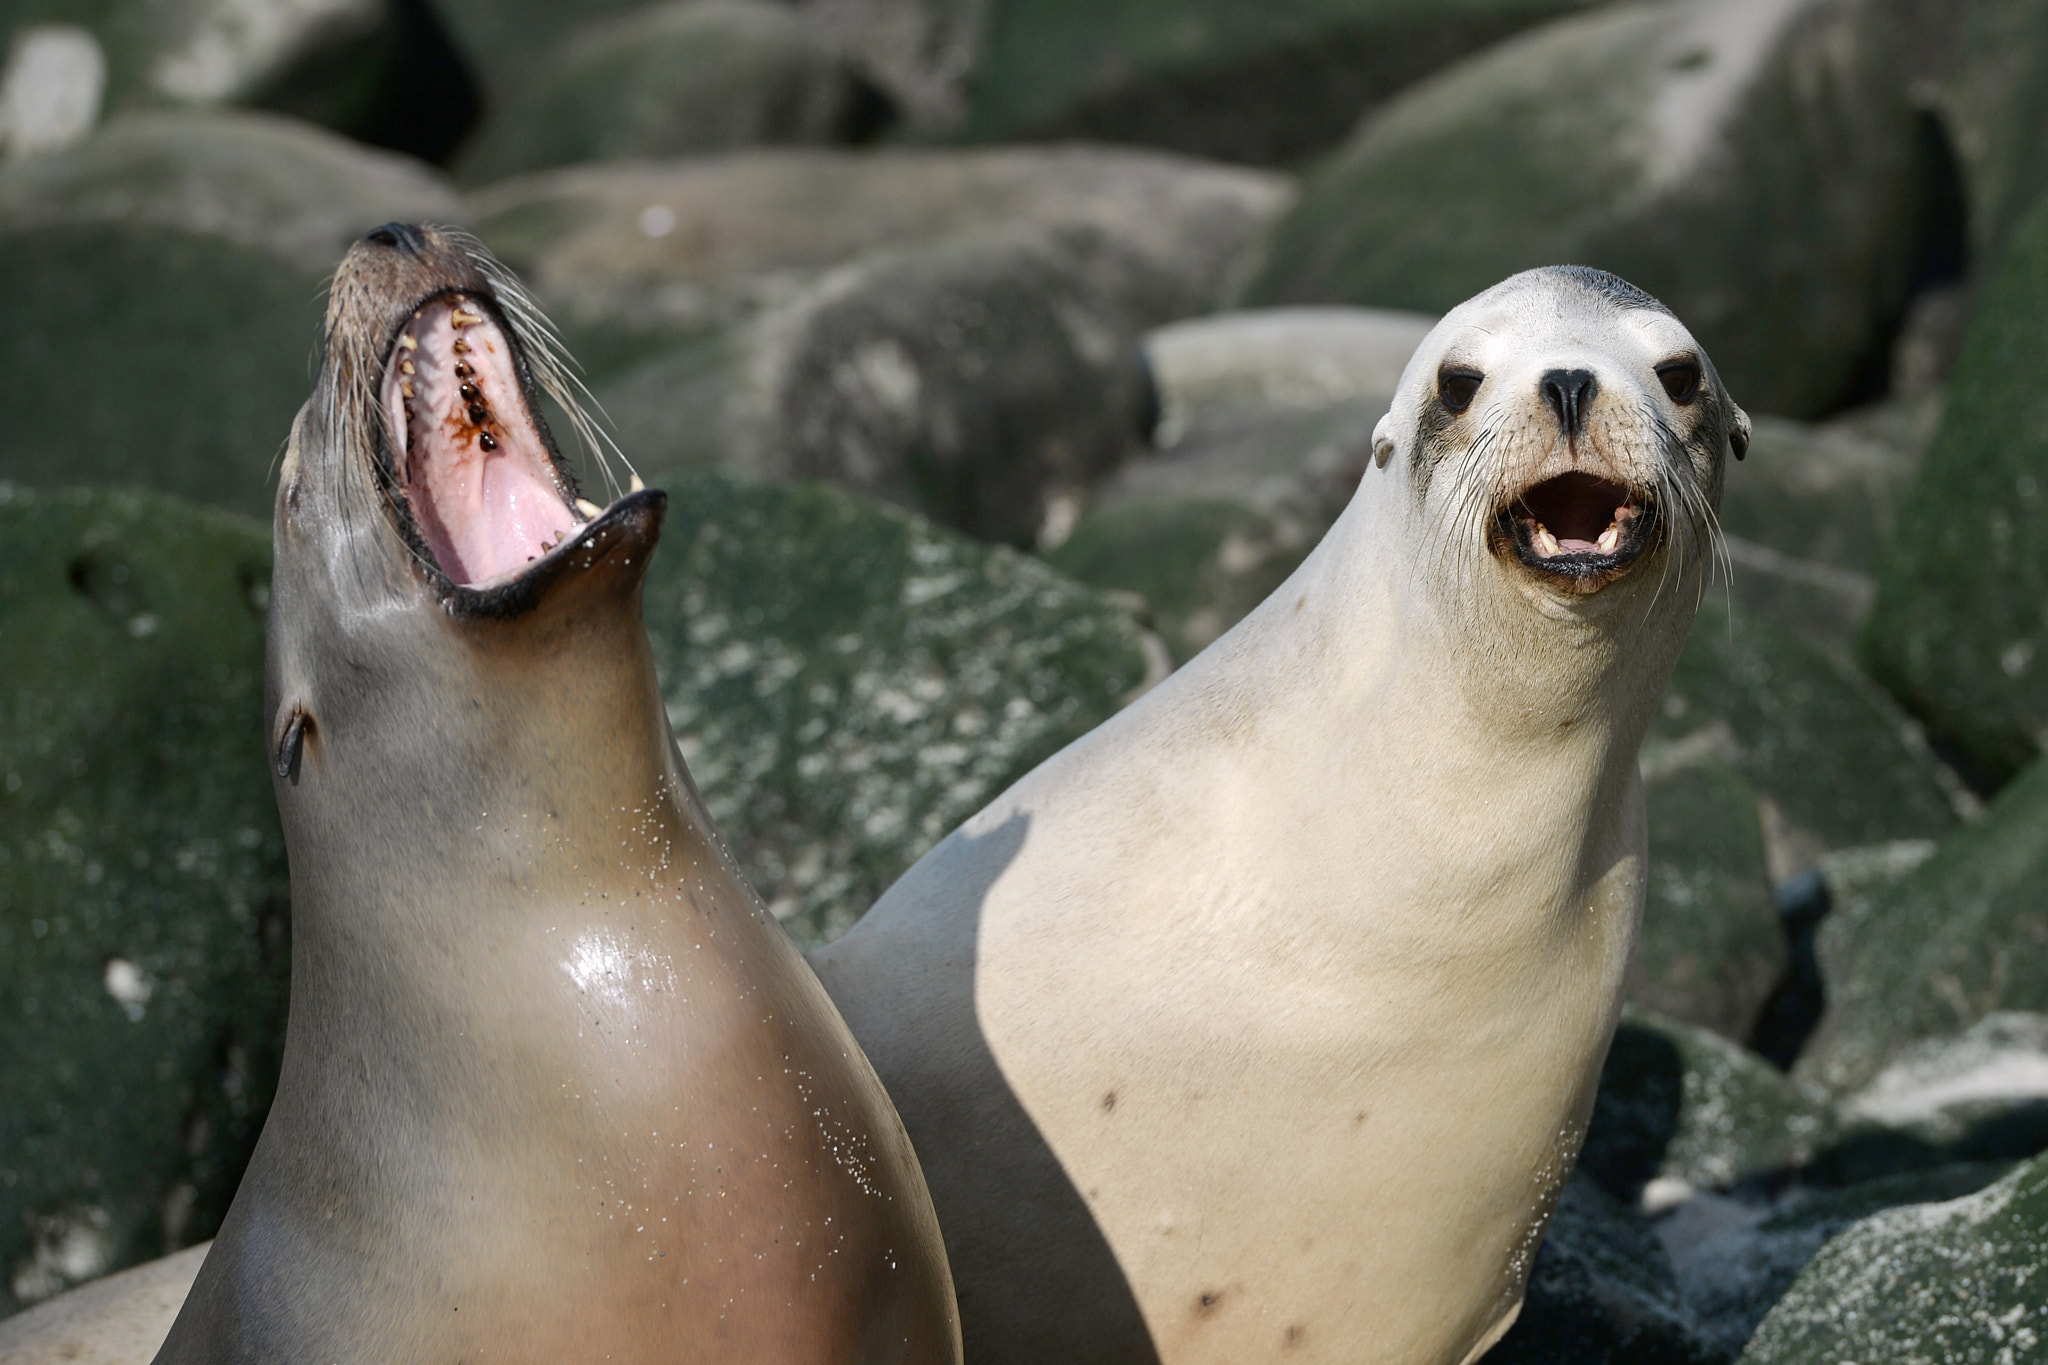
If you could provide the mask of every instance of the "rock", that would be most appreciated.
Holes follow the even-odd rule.
[[[126,115],[74,150],[0,167],[0,289],[11,323],[0,336],[0,476],[33,484],[134,481],[269,519],[271,468],[311,383],[325,278],[349,241],[368,228],[392,219],[459,221],[462,207],[438,178],[411,160],[363,149],[319,130],[272,116],[220,113]]]
[[[1954,826],[1958,812],[1938,768],[1901,715],[1845,661],[1736,610],[1709,592],[1644,746],[1641,763],[1649,776],[1683,764],[1692,755],[1718,754],[1736,766],[1761,795],[1767,872],[1775,885],[1816,867],[1831,852],[1939,836]]]
[[[1170,324],[1147,335],[1144,345],[1161,397],[1161,446],[1241,416],[1324,407],[1353,399],[1387,409],[1410,357],[1436,323],[1434,316],[1379,309],[1308,307],[1230,312]]]
[[[462,170],[470,179],[485,180],[567,163],[676,157],[768,144],[830,144],[865,140],[881,130],[890,117],[886,98],[851,72],[834,49],[785,7],[765,0],[682,0],[641,9],[574,30],[532,79],[499,103],[462,155]]]
[[[1073,234],[1012,233],[946,242],[880,257],[837,271],[801,297],[717,338],[655,360],[597,392],[617,422],[621,441],[651,475],[712,466],[783,480],[827,478],[985,539],[1026,546],[1070,523],[1082,495],[1151,431],[1157,409],[1135,336],[1095,282],[1105,267],[1135,275],[1113,249]]]
[[[349,135],[429,157],[446,153],[474,115],[475,97],[462,66],[420,0],[104,0],[98,3],[18,4],[0,23],[0,34],[12,30],[13,55],[0,106],[13,106],[14,93],[37,87],[45,117],[54,110],[50,97],[71,112],[57,123],[82,136],[102,105],[113,111],[169,106],[257,105],[317,121]],[[1,114],[17,130],[4,139],[21,152],[18,120]]]
[[[1945,835],[1934,856],[1903,877],[1848,901],[1821,928],[1817,947],[1830,998],[1828,1010],[1799,1068],[1801,1073],[1839,1092],[1859,1089],[1913,1041],[1948,1033],[2000,1010],[2048,1010],[2048,846],[2048,764],[2037,764],[1999,794],[1980,818]]]
[[[103,51],[90,31],[70,25],[37,25],[15,31],[4,70],[0,70],[0,160],[63,150],[84,138],[99,118],[107,70]]]
[[[984,7],[979,0],[799,0],[799,11],[811,29],[822,34],[886,92],[903,115],[910,135],[928,139],[956,127],[964,109],[966,79],[973,68],[984,25]]]
[[[1861,1365],[1919,1362],[1999,1362],[2038,1359],[2048,1344],[2048,1303],[2041,1294],[2042,1275],[2048,1271],[2048,1158],[2040,1158],[1979,1192],[1953,1201],[1893,1208],[1860,1222],[1824,1246],[1762,1323],[1740,1358],[1749,1365],[1796,1365],[1801,1362],[1856,1362]]]
[[[861,153],[812,149],[763,150],[681,162],[577,167],[524,177],[472,195],[480,236],[536,288],[595,377],[613,376],[657,347],[788,301],[829,270],[865,256],[994,231],[1084,230],[1136,263],[1142,287],[1111,285],[1133,328],[1146,328],[1208,308],[1256,236],[1292,201],[1292,180],[1274,173],[1210,165],[1161,154],[1104,148],[1058,147],[957,151],[890,149]]]
[[[1881,7],[1861,0],[1658,0],[1556,21],[1446,70],[1380,108],[1310,177],[1301,202],[1270,236],[1265,264],[1244,295],[1249,303],[1344,302],[1441,311],[1514,271],[1567,260],[1609,269],[1662,298],[1699,337],[1737,398],[1751,411],[1811,417],[1845,400],[1880,357],[1912,282],[1928,173]]]
[[[1155,628],[1180,663],[1193,656],[1276,589],[1342,511],[1370,457],[1372,427],[1386,409],[1406,361],[1434,319],[1382,310],[1304,308],[1228,313],[1171,324],[1146,335],[1145,351],[1159,394],[1158,454],[1132,459],[1101,487],[1067,539],[1043,551],[1057,568],[1094,586],[1142,595]]]
[[[750,879],[800,943],[812,947],[839,935],[923,852],[1037,762],[1110,715],[1129,694],[1158,675],[1141,634],[1121,609],[1026,557],[973,542],[819,484],[781,489],[699,472],[669,480],[669,522],[646,587],[646,609],[671,718],[711,812]]]
[[[1922,95],[1935,109],[1951,140],[1965,190],[1971,250],[1981,259],[1995,259],[2018,221],[2048,186],[2048,155],[2044,155],[2044,136],[2048,136],[2048,4],[2035,0],[1911,0],[1899,6],[1905,20],[1904,44]]]
[[[1911,1044],[1866,1086],[1843,1103],[1847,1117],[1912,1137],[1941,1149],[1949,1159],[1979,1160],[2030,1156],[2048,1148],[2048,1014],[2001,1010],[1985,1016],[1960,1033]]]
[[[1624,998],[1634,1004],[1743,1042],[1752,1035],[1762,1009],[1790,965],[1790,953],[1767,876],[1757,791],[1724,756],[1703,750],[1681,765],[1662,766],[1647,777],[1645,788],[1649,825],[1649,874],[1641,933],[1629,966]]]
[[[1915,715],[1975,788],[1988,794],[2033,760],[2048,733],[2048,531],[2048,397],[2021,377],[2048,344],[2048,199],[2017,228],[2005,256],[1980,287],[1965,346],[1950,380],[1940,425],[1884,553],[1876,602],[1861,640],[1863,659],[1874,676]]]
[[[1007,140],[1071,137],[1162,146],[1229,160],[1275,165],[1337,142],[1367,108],[1419,76],[1542,19],[1583,7],[1588,0],[1486,0],[1449,7],[1413,0],[1340,0],[1312,5],[1268,6],[1221,1],[1058,7],[1028,0],[995,0],[987,8],[980,48],[967,80],[964,117],[954,134],[965,138]]]
[[[1484,1358],[1491,1365],[1722,1365],[1732,1354],[1713,1349],[1680,1296],[1667,1259],[1645,1220],[1587,1179],[1569,1180],[1535,1261],[1521,1314],[1506,1336]]]
[[[1766,1315],[1823,1245],[1857,1222],[1885,1209],[1970,1195],[2008,1172],[2010,1164],[1951,1165],[1866,1181],[1840,1189],[1794,1189],[1776,1200],[1747,1201],[1702,1194],[1687,1200],[1660,1218],[1655,1227],[1680,1293],[1704,1337],[1731,1357],[1739,1353]]]
[[[267,535],[255,524],[149,493],[100,491],[42,494],[0,484],[0,530],[10,547],[0,573],[0,951],[0,1241],[0,1314],[75,1283],[210,1235],[224,1213],[268,1106],[281,1045],[289,957],[284,852],[263,757],[262,652],[270,557]]]
[[[1881,548],[1898,520],[1939,411],[1938,402],[1923,399],[1884,413],[1864,412],[1819,425],[1766,416],[1756,416],[1749,458],[1727,478],[1720,514],[1733,593],[1746,611],[1776,627],[1847,657],[1875,596]]]
[[[90,1284],[0,1322],[0,1356],[14,1365],[138,1365],[153,1358],[169,1331],[206,1255],[209,1244],[194,1247]]]
[[[1746,1181],[1792,1172],[1812,1160],[1833,1137],[1838,1124],[1823,1091],[1785,1076],[1751,1052],[1714,1033],[1627,1006],[1603,1070],[1595,1108],[1578,1168],[1615,1198],[1656,1208],[1669,1207],[1699,1190],[1730,1190]]]

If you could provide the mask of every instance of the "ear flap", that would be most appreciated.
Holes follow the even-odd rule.
[[[1384,468],[1394,453],[1395,443],[1391,435],[1393,415],[1391,411],[1381,417],[1374,429],[1372,438],[1373,444],[1373,462],[1375,467]]]
[[[1729,430],[1729,442],[1735,458],[1739,461],[1745,458],[1750,443],[1752,432],[1752,421],[1743,410],[1731,404],[1733,415]]]

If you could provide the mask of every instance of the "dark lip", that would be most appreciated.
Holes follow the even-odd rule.
[[[659,489],[643,489],[618,499],[569,538],[510,579],[482,587],[449,584],[442,601],[451,614],[468,619],[506,619],[523,615],[537,607],[560,581],[586,573],[625,550],[642,559],[656,544],[665,515],[667,494]]]
[[[1524,508],[1520,494],[1496,515],[1492,534],[1496,551],[1509,550],[1523,566],[1542,576],[1584,591],[1598,588],[1618,578],[1656,543],[1663,521],[1655,499],[1640,491],[1631,491],[1631,503],[1639,510],[1623,524],[1619,542],[1613,553],[1588,552],[1568,553],[1545,557],[1538,553],[1533,542],[1537,522]]]

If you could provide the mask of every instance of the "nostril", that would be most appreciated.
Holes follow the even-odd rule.
[[[1539,382],[1539,390],[1546,403],[1554,410],[1568,435],[1577,434],[1598,390],[1597,381],[1592,372],[1581,369],[1552,370],[1545,373]]]
[[[424,245],[424,239],[419,229],[411,225],[391,221],[366,233],[365,240],[386,247],[404,251],[408,254],[418,254]]]

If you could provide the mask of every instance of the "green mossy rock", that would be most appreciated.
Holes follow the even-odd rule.
[[[1765,854],[1773,884],[1815,867],[1829,851],[1939,836],[1955,825],[1956,813],[1938,767],[1894,708],[1843,659],[1736,609],[1710,590],[1643,749],[1644,771],[1651,775],[1683,764],[1692,755],[1718,754],[1740,769],[1765,803]]]
[[[1764,1004],[1790,964],[1789,944],[1780,923],[1766,868],[1757,791],[1732,764],[1719,754],[1701,753],[1693,761],[1659,770],[1645,785],[1649,828],[1649,872],[1642,928],[1629,968],[1625,997],[1632,1003],[1738,1041],[1749,1039]]]
[[[1800,1072],[1840,1092],[1864,1085],[1909,1042],[1951,1032],[1997,1010],[2048,1011],[2048,763],[2038,763],[2000,793],[1979,819],[1946,835],[1934,856],[1907,875],[1839,908],[1820,930],[1817,947],[1829,995],[1828,1011],[1799,1065]]]
[[[691,468],[714,467],[786,481],[826,478],[988,540],[1028,547],[1151,432],[1156,408],[1136,336],[1120,309],[1104,303],[1103,276],[1135,281],[1145,266],[1098,237],[1020,232],[973,239],[955,239],[866,261],[833,274],[793,302],[704,343],[683,348],[599,389],[598,398],[617,423],[621,443],[653,479]]]
[[[843,932],[917,857],[1032,766],[1107,717],[1151,676],[1143,636],[1123,610],[1026,556],[978,544],[821,484],[787,488],[698,473],[671,478],[668,524],[646,588],[646,611],[672,720],[700,789],[743,869],[801,945],[813,947]]]
[[[1703,342],[1736,398],[1751,411],[1810,417],[1841,401],[1882,348],[1888,326],[1904,304],[1921,221],[1922,169],[1911,111],[1881,7],[1816,0],[1659,0],[1557,21],[1447,70],[1381,108],[1309,180],[1301,202],[1269,239],[1265,266],[1245,295],[1253,303],[1346,302],[1442,312],[1517,270],[1568,261],[1609,269],[1663,299]]]
[[[1725,1189],[1754,1177],[1790,1171],[1809,1162],[1835,1133],[1836,1120],[1822,1092],[1779,1073],[1760,1057],[1714,1033],[1627,1006],[1603,1070],[1595,1110],[1578,1167],[1618,1199],[1634,1202],[1652,1181],[1680,1182],[1694,1190]]]
[[[1950,136],[1962,176],[1972,248],[1983,259],[1995,259],[2019,219],[2048,187],[2048,4],[2040,0],[1942,0],[1938,3],[1902,7],[1917,21],[1906,38],[1916,52],[1915,74],[1921,77]]]
[[[225,1212],[268,1105],[282,1041],[288,961],[285,858],[264,757],[261,665],[271,549],[259,525],[145,492],[36,493],[0,483],[0,531],[9,546],[0,576],[0,928],[0,1304],[2,1313],[82,1280],[210,1235]]]
[[[1747,1365],[1977,1365],[2038,1360],[2048,1349],[2048,1302],[2041,1289],[2048,1272],[2048,1156],[2027,1164],[1979,1193],[1944,1203],[1911,1205],[1882,1212],[1855,1225],[1823,1247],[1760,1326],[1740,1358]]]
[[[992,232],[1082,231],[1136,264],[1137,279],[1099,282],[1140,329],[1210,308],[1240,259],[1293,197],[1293,182],[1283,175],[1128,149],[1051,147],[961,150],[885,149],[859,154],[820,148],[763,149],[681,161],[580,166],[523,176],[473,194],[479,235],[546,300],[573,348],[597,380],[613,377],[657,348],[789,302],[831,269],[883,252],[906,251]]]
[[[1903,510],[1939,405],[1921,401],[1890,411],[1867,411],[1819,426],[1759,415],[1746,462],[1728,471],[1720,512],[1734,597],[1747,614],[1847,658],[1875,596],[1882,548]]]
[[[683,0],[641,10],[574,31],[534,79],[501,101],[461,155],[464,176],[480,181],[567,163],[696,155],[764,144],[842,143],[863,140],[879,131],[889,116],[886,99],[851,72],[833,49],[784,6],[761,0]]]
[[[1941,424],[1885,553],[1877,597],[1860,645],[1867,667],[1948,750],[1975,787],[1992,791],[2039,754],[2048,725],[2048,466],[2048,394],[2024,379],[2048,352],[2048,199],[2018,227],[2004,257],[1979,290],[1964,349],[1949,382]]]
[[[1237,161],[1276,164],[1336,143],[1366,109],[1409,81],[1530,24],[1585,6],[1590,0],[1221,0],[1109,0],[997,0],[987,7],[978,59],[968,79],[964,119],[955,134],[976,140],[1068,137],[1156,145]]]
[[[323,282],[350,241],[367,228],[395,218],[446,222],[463,216],[451,192],[423,166],[288,120],[251,114],[192,113],[124,116],[78,148],[0,168],[0,387],[0,477],[40,486],[101,482],[138,483],[269,519],[272,467],[311,384],[319,340]]]

